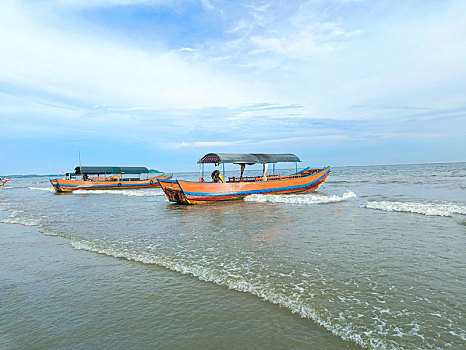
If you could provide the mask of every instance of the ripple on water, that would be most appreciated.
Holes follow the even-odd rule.
[[[148,264],[155,264],[183,274],[188,274],[196,277],[203,281],[208,281],[238,291],[250,293],[279,306],[286,308],[304,318],[308,318],[345,340],[350,340],[362,346],[376,349],[397,348],[399,344],[396,339],[402,338],[404,343],[413,337],[424,338],[421,326],[415,322],[415,315],[386,306],[396,293],[395,287],[386,289],[393,291],[389,297],[384,293],[385,289],[369,279],[365,282],[374,291],[366,295],[360,292],[363,287],[362,281],[347,283],[355,288],[341,289],[333,279],[328,279],[325,275],[301,274],[294,270],[284,273],[270,269],[266,271],[267,265],[260,268],[268,274],[261,275],[245,272],[257,269],[262,263],[259,259],[250,259],[250,265],[240,260],[226,264],[217,264],[217,257],[209,257],[205,255],[199,259],[187,251],[177,256],[170,256],[163,253],[154,246],[147,246],[145,251],[135,249],[131,244],[119,244],[101,241],[73,240],[72,245],[75,249],[89,251]],[[342,310],[335,314],[334,310]]]

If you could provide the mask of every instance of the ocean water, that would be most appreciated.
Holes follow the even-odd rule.
[[[72,194],[55,194],[46,177],[14,179],[0,191],[0,313],[0,348],[12,349],[93,348],[216,349],[220,348],[315,349],[458,349],[466,347],[466,163],[333,168],[328,180],[315,194],[253,195],[244,200],[194,206],[182,206],[169,203],[161,190],[77,191]],[[196,179],[198,173],[183,173],[174,177]]]

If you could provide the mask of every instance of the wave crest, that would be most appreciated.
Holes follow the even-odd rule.
[[[327,203],[340,202],[352,198],[356,198],[357,196],[353,191],[347,190],[348,191],[341,196],[331,195],[329,196],[318,194],[256,194],[248,196],[243,200],[254,202],[262,202],[296,204],[323,204]]]
[[[13,210],[9,218],[4,219],[0,222],[10,224],[18,224],[26,226],[39,226],[41,221],[27,216],[25,212],[21,210]]]
[[[150,190],[144,189],[142,190],[88,190],[77,190],[73,191],[73,194],[80,194],[78,195],[87,194],[113,194],[129,196],[143,197],[146,196],[163,196],[165,195],[163,191],[161,190]]]
[[[200,265],[184,262],[180,259],[154,255],[147,252],[134,252],[124,247],[114,247],[105,245],[105,242],[93,242],[85,240],[80,240],[71,242],[73,249],[88,251],[105,255],[117,258],[121,258],[146,264],[154,264],[182,274],[192,275],[202,281],[206,281],[238,291],[252,294],[264,300],[288,309],[301,317],[310,319],[344,340],[350,340],[358,344],[363,347],[380,348],[387,348],[391,346],[383,339],[372,336],[369,338],[360,334],[349,324],[344,326],[334,322],[310,305],[301,300],[294,295],[290,296],[275,290],[270,289],[267,285],[257,284],[240,275],[230,273],[221,269],[209,268]]]
[[[391,212],[400,212],[413,213],[420,214],[428,216],[446,216],[450,217],[456,214],[466,215],[466,206],[453,203],[425,203],[413,202],[379,201],[369,201],[365,207],[369,209],[373,209]]]

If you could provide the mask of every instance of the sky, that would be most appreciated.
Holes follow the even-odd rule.
[[[0,174],[52,174],[71,171],[79,162],[79,153],[83,165],[143,166],[168,172],[197,171],[197,160],[208,152],[239,153],[296,153],[305,167],[420,163],[466,161],[466,2],[461,0],[309,0],[244,1],[214,0],[55,0],[0,1]]]

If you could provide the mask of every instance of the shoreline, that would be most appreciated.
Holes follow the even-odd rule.
[[[202,281],[195,277],[171,271],[159,266],[110,257],[105,255],[74,249],[67,238],[41,234],[38,227],[9,223],[0,223],[0,253],[4,258],[0,261],[4,291],[0,294],[3,307],[3,319],[0,328],[4,338],[0,340],[0,347],[45,349],[56,348],[167,348],[194,349],[243,348],[246,340],[250,348],[274,348],[275,340],[290,335],[280,328],[281,323],[291,323],[296,335],[290,342],[290,347],[302,348],[313,344],[311,348],[359,349],[354,343],[344,341],[307,319],[303,319],[288,310],[276,306],[248,293],[240,293],[215,284]],[[177,310],[178,298],[185,299],[196,298],[196,304],[189,309]],[[169,324],[158,324],[158,314],[174,313]],[[270,327],[270,321],[261,316],[265,307],[267,314],[277,318],[276,327]],[[173,287],[180,282],[187,285],[183,293],[174,293]],[[6,219],[11,212],[1,211],[0,220]],[[28,329],[28,335],[24,336],[24,329]],[[213,293],[216,299],[209,298]]]

